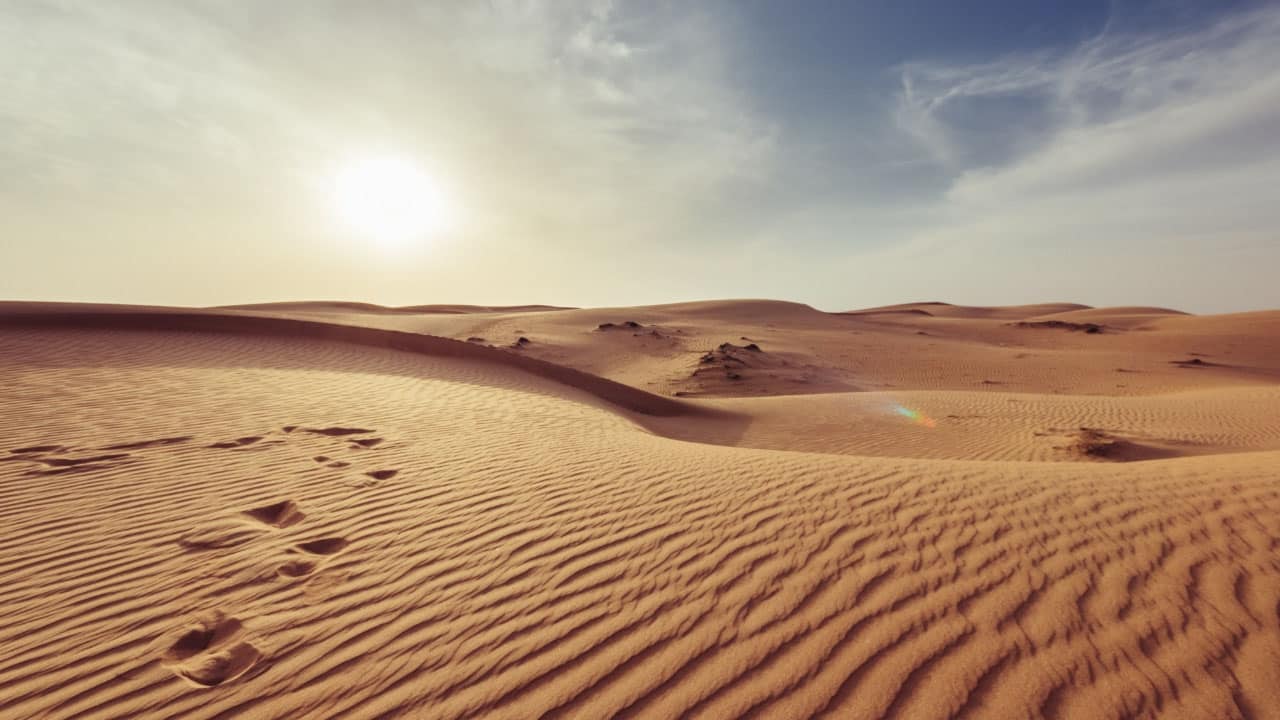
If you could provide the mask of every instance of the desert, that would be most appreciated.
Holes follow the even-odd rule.
[[[888,0],[787,2],[759,0],[25,0],[0,3],[0,720],[521,720],[539,718],[674,720],[1280,720],[1280,20],[1278,0]]]
[[[833,314],[795,303],[747,300],[604,309],[347,307],[330,303],[203,309],[7,302],[0,310],[2,541],[0,715],[11,717],[1269,717],[1280,704],[1280,312],[1201,316],[1149,308],[913,306]],[[1027,322],[1095,323],[1100,333]]]

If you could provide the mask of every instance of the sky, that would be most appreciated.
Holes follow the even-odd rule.
[[[998,304],[1068,301],[1097,305],[1157,305],[1204,313],[1280,307],[1280,3],[1215,0],[997,0],[959,4],[950,0],[643,0],[272,1],[16,0],[0,8],[0,299],[198,305],[333,298],[393,305],[448,303],[615,306],[740,297],[786,298],[833,311],[910,301]],[[410,169],[366,177],[370,164]],[[416,213],[412,229],[394,222],[400,212]]]

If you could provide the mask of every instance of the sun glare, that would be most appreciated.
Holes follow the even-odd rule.
[[[333,203],[338,216],[354,232],[372,242],[393,246],[426,239],[446,229],[451,219],[446,200],[438,184],[411,161],[399,157],[388,156],[365,158],[347,165],[335,175],[333,185]]]

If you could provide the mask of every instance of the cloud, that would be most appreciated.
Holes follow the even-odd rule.
[[[0,268],[83,258],[58,281],[0,274],[38,297],[107,288],[91,298],[167,302],[244,301],[245,287],[268,287],[271,297],[356,296],[387,302],[423,302],[423,293],[453,301],[615,303],[768,293],[838,308],[926,297],[995,303],[1060,297],[1095,302],[1123,299],[1106,282],[1143,302],[1183,303],[1171,286],[1193,286],[1196,262],[1218,261],[1242,305],[1280,301],[1262,268],[1275,265],[1280,207],[1271,197],[1280,166],[1280,7],[1265,7],[1174,32],[1128,32],[1117,23],[1077,47],[1040,49],[977,62],[912,62],[889,70],[824,49],[822,74],[849,76],[848,95],[791,106],[768,82],[812,83],[814,69],[751,41],[751,14],[732,3],[510,0],[446,3],[285,0],[269,3],[47,2],[16,4],[0,20],[0,235],[37,240],[0,246]],[[338,231],[314,190],[348,157],[370,152],[418,157],[465,209],[457,237],[390,271]],[[209,278],[206,288],[183,282],[184,272]],[[619,264],[639,280],[616,282]],[[275,285],[261,278],[275,271],[288,276]]]
[[[145,183],[149,171],[218,173],[238,157],[301,168],[317,153],[363,142],[430,146],[487,189],[515,194],[521,185],[560,186],[577,203],[621,186],[635,193],[707,192],[730,177],[757,171],[767,161],[769,129],[745,111],[722,77],[727,64],[717,22],[696,9],[586,1],[555,3],[509,1],[414,7],[406,4],[282,3],[242,6],[137,2],[111,5],[49,3],[7,13],[0,21],[0,62],[10,69],[0,87],[0,152],[8,167],[24,167],[26,181],[57,182],[55,166],[74,167],[85,182],[130,179]],[[496,163],[516,181],[504,186],[483,171],[486,163]]]
[[[717,223],[716,210],[737,185],[763,182],[775,157],[774,130],[732,87],[728,28],[711,10],[694,4],[516,0],[436,4],[324,2],[192,3],[134,0],[122,3],[27,3],[0,14],[0,197],[4,234],[45,237],[45,251],[34,243],[4,252],[15,262],[46,252],[109,254],[134,268],[148,255],[185,256],[193,267],[238,277],[219,254],[255,258],[292,253],[336,232],[312,190],[351,154],[394,152],[420,158],[466,209],[458,243],[475,248],[477,266],[488,256],[537,248],[553,263],[590,257],[604,263],[619,249],[685,242]],[[97,219],[92,228],[74,227],[71,218],[90,209]],[[412,302],[420,290],[405,286],[398,295]]]
[[[1256,305],[1261,297],[1280,302],[1280,295],[1261,265],[1280,266],[1280,208],[1273,199],[1280,168],[1280,9],[1272,6],[1223,18],[1204,28],[1163,35],[1120,34],[1112,29],[1068,52],[1019,54],[976,65],[907,65],[895,109],[899,129],[915,139],[953,179],[942,197],[928,208],[929,221],[890,255],[925,261],[932,278],[980,263],[987,274],[1005,273],[1026,297],[1050,285],[1101,299],[1159,293],[1176,300],[1177,284],[1196,285],[1196,266],[1170,267],[1170,258],[1215,258],[1239,268],[1230,296]],[[965,105],[999,130],[999,146],[991,148],[952,112]],[[1207,290],[1191,301],[1212,307],[1222,304]],[[1004,115],[1000,112],[1012,99],[1024,110]]]

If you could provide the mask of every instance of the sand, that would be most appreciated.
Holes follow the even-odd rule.
[[[929,302],[837,314],[777,301],[723,301],[606,309],[296,303],[199,310],[0,302],[0,718],[925,717],[1280,718],[1280,311],[1197,317],[1162,308],[1092,308],[1068,304],[979,309]]]

